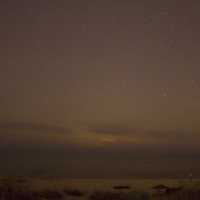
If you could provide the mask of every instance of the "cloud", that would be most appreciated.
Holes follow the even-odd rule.
[[[171,139],[179,137],[183,138],[192,137],[196,135],[196,136],[199,135],[192,131],[180,130],[167,130],[149,129],[139,128],[131,127],[126,125],[120,124],[101,124],[103,125],[98,125],[89,127],[87,131],[92,132],[98,134],[106,134],[116,136],[124,135],[131,136],[144,137],[148,137],[160,139],[164,137],[167,138],[171,138]]]
[[[8,122],[10,123],[0,123],[1,140],[0,143],[2,148],[6,148],[8,152],[16,152],[15,148],[22,149],[23,152],[25,148],[30,153],[39,151],[44,152],[45,155],[52,155],[52,154],[65,156],[69,159],[77,158],[92,159],[99,158],[108,160],[123,159],[137,159],[159,157],[190,157],[199,155],[200,151],[198,141],[199,135],[191,134],[185,131],[163,131],[146,129],[146,130],[133,128],[120,125],[108,124],[88,127],[87,131],[91,133],[83,137],[79,137],[84,135],[84,131],[81,129],[77,132],[71,130],[71,129],[61,126],[48,125],[44,124],[30,123]],[[113,143],[105,141],[105,137],[107,140],[107,136],[116,139]],[[105,142],[105,145],[97,145],[101,142]],[[1,152],[5,152],[5,150]]]
[[[100,134],[118,135],[123,134],[132,134],[136,133],[136,129],[127,127],[127,126],[116,125],[110,124],[111,125],[106,124],[108,125],[101,125],[92,127],[91,126],[88,130],[95,133]]]
[[[93,133],[103,138],[108,136],[115,140],[120,142],[116,144],[117,148],[127,148],[131,149],[136,147],[140,149],[154,149],[159,150],[168,149],[174,151],[185,152],[189,151],[191,152],[195,151],[199,152],[200,150],[198,142],[200,138],[199,132],[184,130],[168,130],[150,129],[136,128],[128,126],[121,124],[101,124],[99,125],[88,127],[88,131]],[[147,151],[149,150],[144,150]]]
[[[0,125],[0,144],[1,146],[6,145],[10,146],[14,145],[21,146],[27,146],[27,147],[31,145],[36,147],[43,146],[47,147],[50,146],[57,146],[71,143],[72,139],[73,133],[71,129],[67,127],[56,125],[52,125],[40,123],[26,122],[1,122]]]
[[[30,131],[46,133],[64,134],[68,134],[72,132],[71,129],[62,126],[52,125],[38,123],[24,122],[7,122],[5,123],[0,123],[0,130],[8,130],[13,131],[11,130],[18,131]]]

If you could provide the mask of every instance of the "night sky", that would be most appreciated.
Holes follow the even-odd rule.
[[[200,176],[200,107],[200,7],[200,2],[196,0],[175,0],[171,1],[153,0],[60,0],[43,0],[0,0],[0,7],[0,156],[1,160],[0,175],[50,175],[57,176],[64,175],[71,178],[117,178],[150,177],[186,177],[190,173]]]

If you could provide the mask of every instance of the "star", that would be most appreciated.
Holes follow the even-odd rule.
[[[166,88],[162,89],[163,93],[162,91],[162,96],[165,97],[169,96],[168,95],[168,88]]]
[[[198,86],[196,80],[193,79],[192,82],[193,87],[194,86]]]
[[[163,97],[167,97],[168,96],[166,92],[164,92],[163,95]]]

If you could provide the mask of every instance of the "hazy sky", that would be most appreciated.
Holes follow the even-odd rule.
[[[91,177],[98,178],[146,176],[187,176],[190,170],[197,174],[200,164],[200,59],[199,55],[200,49],[200,2],[196,0],[175,0],[171,1],[153,0],[104,0],[42,1],[36,0],[0,0],[0,7],[0,154],[3,160],[0,168],[3,174],[28,174],[35,175],[40,174],[57,175],[64,174],[71,177]]]

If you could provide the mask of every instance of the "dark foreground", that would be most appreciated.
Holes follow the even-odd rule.
[[[88,191],[76,189],[69,188],[57,189],[39,189],[35,190],[30,187],[26,180],[19,180],[11,182],[7,180],[1,182],[0,187],[0,200],[43,200],[47,199],[52,200],[71,200],[75,199],[80,200],[136,200],[200,200],[200,188],[196,187],[192,188],[192,187],[188,188],[180,187],[168,187],[164,185],[157,185],[151,188],[152,190],[147,192],[134,190],[134,189],[127,185],[120,185],[114,186],[110,190]]]

